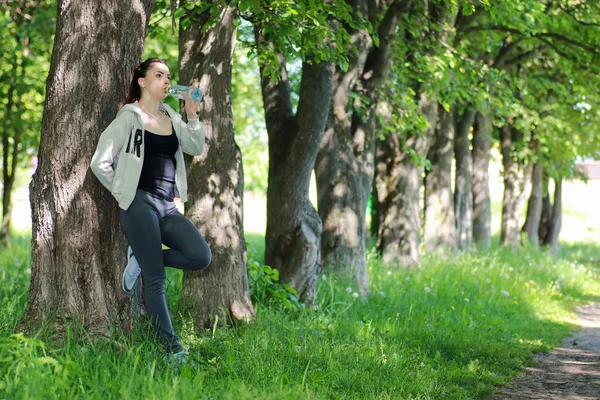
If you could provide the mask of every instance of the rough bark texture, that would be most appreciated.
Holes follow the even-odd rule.
[[[202,28],[211,18],[209,11],[201,15],[192,14],[190,27],[186,31],[180,30],[180,80],[184,83],[207,88],[198,118],[205,123],[206,145],[203,155],[188,159],[189,200],[185,207],[185,214],[197,226],[211,248],[212,264],[204,271],[185,271],[183,281],[183,296],[193,315],[197,329],[202,329],[213,325],[216,317],[222,322],[228,321],[231,317],[237,320],[249,320],[255,313],[250,299],[247,268],[247,255],[243,227],[243,175],[241,153],[234,138],[231,96],[231,83],[233,52],[236,39],[236,30],[233,24],[237,12],[236,8],[223,7],[215,25],[200,34]]]
[[[380,44],[375,48],[367,31],[360,30],[354,34],[353,41],[359,54],[351,59],[348,70],[344,71],[339,68],[335,70],[333,96],[326,129],[316,163],[315,170],[317,181],[319,215],[324,223],[321,238],[321,253],[324,266],[352,273],[363,296],[369,290],[366,269],[366,225],[365,212],[373,181],[375,138],[375,118],[373,110],[377,107],[377,89],[384,81],[390,63],[391,47],[399,17],[404,10],[402,1],[388,8],[378,29]],[[350,4],[361,16],[378,15],[382,4],[371,0],[358,0]],[[357,97],[350,101],[353,92],[359,93],[366,102]]]
[[[380,143],[377,152],[377,189],[381,210],[381,221],[377,244],[378,250],[383,254],[383,259],[386,264],[396,263],[401,266],[405,267],[417,265],[420,260],[421,209],[419,203],[423,178],[423,165],[415,165],[407,152],[402,150],[398,135],[389,135],[384,142]],[[429,125],[421,135],[412,135],[406,142],[405,148],[411,148],[422,157],[427,156],[438,117],[438,102],[422,93],[419,104],[419,110],[427,118]]]
[[[431,148],[428,157],[431,163],[431,168],[425,177],[425,208],[424,239],[425,251],[429,252],[456,248],[456,234],[452,180],[452,164],[454,157],[454,140],[455,132],[454,113],[446,111],[443,107],[439,107],[439,120]]]
[[[10,231],[12,211],[12,205],[11,196],[14,183],[18,157],[18,148],[20,144],[20,130],[17,129],[13,138],[12,147],[9,138],[8,128],[4,127],[2,140],[3,152],[2,168],[3,174],[2,201],[2,218],[0,226],[0,246],[10,247],[11,243],[10,236]],[[8,92],[8,96],[7,113],[12,113],[12,109],[14,102],[12,96],[15,89],[11,86]],[[7,121],[11,121],[13,118],[7,118]],[[20,112],[15,113],[20,115]]]
[[[333,65],[329,63],[303,63],[298,107],[295,115],[292,109],[289,84],[284,57],[280,54],[281,79],[276,83],[265,76],[261,66],[261,83],[269,143],[269,172],[267,196],[267,221],[265,251],[265,263],[279,270],[280,278],[296,289],[302,301],[311,304],[315,297],[317,276],[321,269],[320,238],[322,227],[321,219],[308,198],[308,192],[310,179],[326,124],[332,97],[333,85]],[[257,39],[262,41],[266,39],[257,34]]]
[[[473,239],[476,244],[480,246],[487,247],[491,246],[491,203],[489,185],[489,175],[490,153],[492,142],[492,124],[490,115],[478,113],[475,118],[473,131],[472,150],[473,174],[472,173],[473,195]]]
[[[528,239],[531,244],[537,247],[539,244],[539,236],[538,234],[542,213],[543,183],[543,167],[539,161],[534,164],[532,171],[532,180],[531,191],[528,202],[527,209],[526,220],[523,226],[522,231],[526,233]]]
[[[23,131],[22,112],[23,107],[21,90],[19,90],[26,74],[26,69],[31,63],[29,56],[29,37],[20,38],[20,33],[14,33],[16,41],[23,43],[23,56],[20,63],[15,50],[10,58],[11,72],[7,79],[9,84],[6,96],[7,101],[4,113],[2,135],[2,212],[0,226],[0,246],[11,247],[10,231],[12,216],[12,201],[11,197],[16,175],[16,169],[18,162]],[[16,24],[21,26],[25,21],[25,14],[36,10],[32,8],[23,12],[13,13],[11,17]]]
[[[423,178],[423,166],[414,163],[406,150],[410,148],[422,159],[428,155],[438,118],[438,103],[433,93],[429,93],[424,82],[413,82],[419,111],[428,120],[428,127],[420,134],[407,134],[401,139],[396,135],[390,135],[377,151],[376,180],[380,213],[380,226],[377,247],[386,263],[397,263],[402,266],[416,265],[420,262],[421,208],[419,203]],[[452,13],[452,4],[445,2],[412,3],[411,14],[421,15],[423,23],[444,27],[440,29],[432,29],[428,35],[432,34],[440,43],[431,45],[427,51],[434,55],[442,47],[441,42],[447,42],[453,30],[444,28],[446,24],[453,26],[456,18],[456,7]],[[420,35],[414,36],[410,32],[406,32],[407,46],[412,42],[425,40],[425,28]],[[408,62],[418,54],[408,53]]]
[[[542,209],[538,232],[539,241],[540,245],[546,245],[547,243],[548,232],[550,231],[552,220],[552,204],[550,200],[549,187],[549,179],[548,175],[544,172],[542,180],[542,189],[543,193],[542,202]]]
[[[108,191],[104,189],[90,171],[89,164],[101,131],[113,120],[117,110],[124,102],[134,68],[139,64],[147,23],[155,1],[130,2],[122,0],[109,0],[101,3],[89,1],[58,1],[57,25],[43,117],[38,167],[30,186],[32,217],[32,276],[29,301],[25,313],[25,321],[33,324],[47,321],[52,312],[56,312],[55,331],[60,334],[63,322],[75,318],[80,319],[90,335],[107,335],[110,321],[116,318],[127,324],[128,297],[121,294],[120,278],[125,259],[125,240],[118,226],[118,206]]]
[[[518,141],[521,134],[515,129],[505,124],[501,130],[501,145],[503,168],[504,194],[503,198],[502,213],[501,244],[505,246],[509,246],[518,247],[520,243],[520,237],[519,218],[521,210],[524,205],[525,194],[529,179],[530,174],[527,172],[528,168],[526,168],[513,157],[512,150],[512,143]]]
[[[552,208],[552,217],[549,231],[546,237],[545,245],[549,246],[551,249],[556,250],[558,247],[558,240],[560,232],[562,225],[562,178],[557,178],[559,179],[554,179],[554,196]]]
[[[553,203],[550,198],[549,185],[549,176],[545,173],[542,180],[543,192],[541,217],[538,232],[540,245],[549,247],[556,251],[558,244],[558,239],[562,223],[562,178],[554,179],[555,185],[554,190]]]
[[[474,109],[468,109],[461,114],[457,115],[456,124],[456,135],[454,146],[456,163],[455,178],[454,205],[456,224],[457,247],[463,249],[467,249],[471,247],[473,235],[472,232],[472,213],[473,193],[472,175],[473,171],[469,135],[470,131],[476,112]]]
[[[325,131],[315,165],[319,215],[323,222],[323,230],[321,236],[321,254],[323,267],[350,273],[354,278],[363,294],[369,289],[366,271],[365,227],[365,209],[371,184],[373,160],[373,142],[371,137],[366,137],[365,123],[352,124],[352,109],[348,107],[353,89],[361,76],[371,43],[370,35],[363,31],[358,31],[353,35],[359,54],[351,60],[347,71],[336,68],[333,79],[333,88],[332,103]],[[364,0],[353,5],[364,14],[366,5]]]

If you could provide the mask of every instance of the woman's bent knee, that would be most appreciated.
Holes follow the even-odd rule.
[[[212,254],[209,248],[208,251],[204,252],[199,251],[194,253],[190,258],[191,269],[196,270],[203,270],[207,268],[210,264],[212,260]]]

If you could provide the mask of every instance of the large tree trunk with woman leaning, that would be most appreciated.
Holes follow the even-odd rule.
[[[357,48],[358,54],[350,60],[349,68],[345,71],[337,67],[334,76],[334,91],[326,129],[318,156],[315,169],[317,185],[319,214],[323,222],[323,232],[321,236],[321,251],[324,267],[331,267],[336,270],[349,272],[357,282],[360,292],[364,295],[368,290],[368,281],[366,269],[366,219],[365,213],[372,185],[374,166],[375,132],[375,109],[377,105],[377,90],[385,80],[391,61],[391,48],[399,18],[404,10],[403,2],[398,2],[387,9],[378,29],[380,41],[379,46],[374,47],[368,32],[362,30],[355,32],[352,42]],[[360,0],[349,4],[362,16],[371,16],[373,25],[378,23],[377,18],[381,10],[381,5],[371,1]],[[353,92],[358,93],[362,96],[350,100]]]
[[[473,173],[469,134],[476,112],[474,108],[468,108],[464,112],[456,114],[456,135],[454,144],[456,165],[455,174],[454,209],[455,209],[456,227],[457,246],[461,249],[470,249],[472,242],[472,213],[473,193],[472,174]]]
[[[264,69],[261,65],[261,83],[266,123],[269,140],[269,171],[267,197],[267,217],[265,263],[279,270],[280,278],[297,290],[302,301],[311,305],[315,297],[317,276],[321,269],[320,242],[322,227],[321,219],[311,203],[308,196],[310,178],[324,131],[331,102],[333,83],[333,65],[329,63],[303,62],[298,107],[295,115],[292,108],[289,83],[283,54],[278,54],[281,76],[278,82],[264,75]],[[269,41],[258,33],[257,41]]]
[[[222,322],[227,322],[232,318],[236,320],[249,320],[255,313],[250,299],[247,268],[246,248],[242,219],[243,175],[241,153],[234,139],[231,93],[232,58],[236,39],[236,29],[233,23],[236,17],[237,9],[233,7],[223,7],[215,25],[208,28],[200,35],[203,25],[209,22],[211,17],[209,10],[200,15],[194,14],[190,16],[191,24],[186,30],[180,29],[180,80],[185,84],[204,86],[208,85],[199,113],[200,120],[204,122],[206,133],[206,146],[203,155],[195,157],[188,164],[189,186],[189,200],[185,207],[185,215],[197,226],[211,248],[212,263],[205,271],[184,271],[183,296],[194,317],[196,328],[201,329],[211,326],[217,317]]]
[[[473,172],[472,177],[473,205],[472,209],[473,227],[473,239],[476,245],[484,247],[490,247],[491,243],[491,201],[489,185],[489,174],[490,154],[492,143],[492,121],[489,115],[477,112],[473,128],[472,151]]]
[[[100,134],[114,118],[118,109],[123,105],[135,66],[140,62],[147,23],[155,1],[142,1],[134,4],[123,0],[108,0],[101,3],[89,0],[74,2],[60,0],[58,4],[57,26],[47,86],[37,169],[30,186],[32,217],[32,276],[29,299],[23,322],[28,325],[45,322],[54,314],[54,331],[60,335],[65,321],[80,319],[90,335],[108,336],[110,320],[127,324],[129,298],[122,294],[120,278],[125,264],[126,244],[118,224],[118,205],[111,195],[94,177],[89,167]]]
[[[424,246],[426,252],[452,250],[456,248],[456,232],[454,206],[452,182],[452,166],[454,155],[455,117],[453,112],[446,111],[441,105],[439,111],[439,120],[435,132],[432,145],[429,151],[428,159],[431,163],[431,169],[426,173],[425,182],[425,208],[424,231]]]

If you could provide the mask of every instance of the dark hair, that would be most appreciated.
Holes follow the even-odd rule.
[[[141,89],[139,84],[138,79],[142,77],[146,77],[147,73],[151,66],[155,63],[161,63],[168,66],[165,60],[158,58],[149,58],[144,61],[134,70],[134,74],[130,85],[129,94],[127,99],[127,103],[133,103],[141,98]]]

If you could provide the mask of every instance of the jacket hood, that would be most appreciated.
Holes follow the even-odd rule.
[[[138,102],[136,101],[137,102],[127,104],[122,107],[117,113],[117,117],[118,116],[124,112],[131,112],[138,115],[141,115],[141,109]]]
[[[138,101],[133,102],[135,103],[129,103],[125,105],[118,111],[117,116],[124,112],[131,112],[141,117],[142,113],[142,110],[140,106]],[[168,111],[170,116],[171,114],[172,109],[167,105],[163,103],[159,103],[159,108],[158,109]]]

